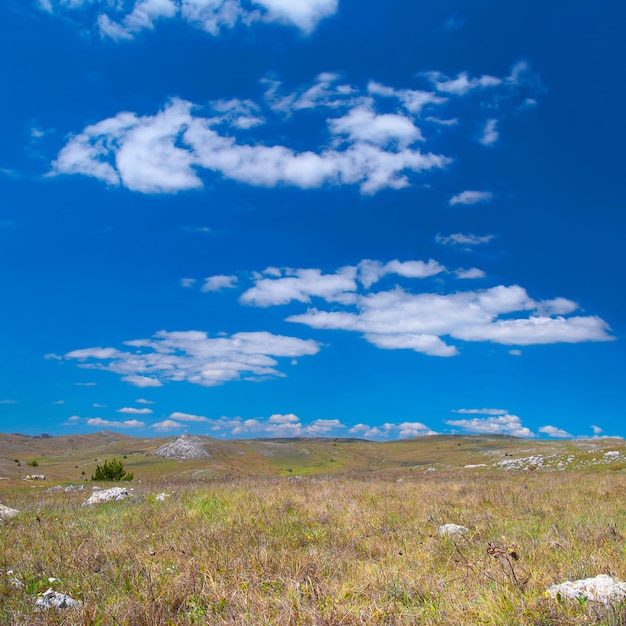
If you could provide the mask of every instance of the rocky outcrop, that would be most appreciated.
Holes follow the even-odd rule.
[[[557,598],[584,599],[595,602],[600,602],[604,604],[608,604],[614,601],[622,601],[626,596],[626,583],[615,580],[607,575],[599,575],[593,578],[581,579],[573,581],[569,581],[551,586],[546,592],[552,597]]]
[[[197,436],[189,435],[185,434],[166,444],[156,449],[153,453],[165,458],[169,458],[179,460],[192,460],[212,457],[205,448],[203,439]]]
[[[19,510],[13,509],[4,505],[0,504],[0,519],[7,519],[12,517],[18,514]]]
[[[82,506],[87,506],[104,503],[112,501],[118,501],[130,496],[129,490],[121,487],[115,487],[107,490],[97,491],[92,494],[92,495]]]

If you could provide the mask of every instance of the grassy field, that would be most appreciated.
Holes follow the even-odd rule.
[[[244,471],[243,455],[226,449],[222,457],[193,462],[155,459],[139,449],[137,440],[122,438],[100,450],[100,460],[124,454],[135,479],[129,499],[90,507],[81,506],[93,490],[89,481],[82,490],[49,490],[62,480],[27,481],[14,478],[18,469],[42,474],[76,472],[75,465],[95,468],[93,447],[70,446],[47,440],[30,441],[31,460],[40,458],[35,468],[4,454],[7,475],[0,483],[0,502],[21,512],[0,524],[0,625],[64,624],[143,625],[231,624],[259,625],[456,624],[531,625],[626,624],[626,607],[548,598],[545,590],[552,584],[604,574],[626,580],[626,483],[623,464],[605,452],[624,452],[623,443],[615,441],[590,444],[521,441],[502,438],[441,438],[368,446],[330,441],[282,442],[290,447],[270,446],[271,456],[264,456],[255,443],[248,443],[251,471]],[[50,587],[83,602],[79,608],[36,610],[35,598]],[[445,523],[463,524],[469,532],[457,538],[441,536],[437,528]],[[162,502],[155,498],[160,491],[170,494]]]

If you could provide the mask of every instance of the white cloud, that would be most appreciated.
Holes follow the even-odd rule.
[[[90,426],[108,427],[121,428],[142,428],[146,425],[143,422],[137,420],[115,421],[107,420],[99,418],[88,418],[86,423]]]
[[[509,354],[515,356],[520,356],[522,355],[522,351],[518,349],[512,349],[508,351]]]
[[[505,409],[492,408],[474,409],[463,409],[465,408],[452,411],[461,414],[469,414],[492,415],[505,415],[509,413],[509,411]]]
[[[331,132],[336,135],[347,135],[353,142],[362,141],[379,146],[385,146],[392,142],[404,147],[411,145],[414,141],[422,141],[423,137],[419,128],[415,126],[412,120],[406,116],[394,114],[377,114],[367,106],[357,106],[352,109],[343,117],[330,120],[329,124]]]
[[[386,423],[381,426],[371,426],[361,423],[356,425],[349,429],[349,433],[357,436],[371,439],[406,438],[433,435],[437,433],[421,422],[405,422],[399,423]]]
[[[214,275],[216,276],[207,277],[202,287],[202,292],[208,292],[221,291],[219,290],[234,288],[238,280],[237,276],[231,275]]]
[[[149,339],[128,341],[124,343],[133,350],[124,351],[100,348],[76,350],[65,355],[65,359],[79,361],[80,367],[114,372],[122,376],[123,380],[140,387],[160,386],[165,382],[185,381],[204,386],[213,386],[240,379],[253,380],[285,376],[276,367],[278,357],[296,357],[315,354],[320,350],[317,342],[263,332],[246,332],[211,339],[206,333],[199,331],[168,332],[160,331]]]
[[[174,412],[168,417],[172,420],[192,422],[200,423],[201,422],[207,422],[211,421],[206,417],[197,415],[179,412]]]
[[[408,278],[424,278],[436,275],[446,271],[446,268],[431,258],[428,262],[418,261],[408,261],[402,262],[398,260],[394,260],[384,264],[379,261],[367,259],[360,262],[358,266],[358,273],[360,281],[367,290],[373,284],[379,281],[383,277],[390,274],[394,274]]]
[[[502,79],[487,75],[474,78],[470,78],[466,72],[459,73],[456,78],[451,79],[440,72],[429,72],[425,74],[437,91],[458,96],[462,96],[473,90],[494,87],[503,83]]]
[[[136,400],[136,403],[141,404],[154,404],[154,401],[142,398],[140,398]]]
[[[152,409],[146,408],[123,407],[125,408],[118,409],[117,412],[127,414],[144,415],[148,415],[153,413]]]
[[[196,279],[192,278],[184,278],[182,279],[181,280],[181,286],[184,288],[190,288],[194,286],[196,282]]]
[[[53,401],[54,406],[55,405],[64,405],[65,403],[65,401],[63,400]],[[2,404],[2,401],[0,401],[0,404]]]
[[[243,303],[259,306],[268,306],[286,304],[294,300],[305,303],[310,302],[312,297],[319,297],[329,302],[338,302],[349,303],[354,301],[357,288],[356,281],[356,268],[350,266],[339,269],[335,274],[324,274],[318,269],[294,269],[278,270],[279,278],[258,277],[254,286],[242,294],[239,300]]]
[[[130,0],[126,2],[112,2],[108,0],[38,0],[41,9],[47,12],[73,16],[74,20],[87,19],[88,13],[83,9],[94,5],[98,11],[97,23],[101,36],[120,41],[132,39],[141,31],[153,29],[157,23],[167,20],[182,20],[214,36],[219,35],[222,30],[233,28],[238,25],[248,26],[261,21],[296,27],[306,34],[312,33],[321,20],[336,14],[339,0],[252,0],[248,3],[243,0]]]
[[[542,303],[532,299],[521,286],[499,286],[473,291],[461,291],[449,294],[429,293],[412,294],[399,287],[388,291],[355,295],[355,309],[342,310],[336,305],[331,312],[312,308],[305,313],[288,316],[287,321],[305,324],[315,329],[352,331],[362,333],[366,340],[379,347],[387,349],[409,349],[429,355],[450,357],[459,353],[457,347],[446,342],[445,337],[466,341],[488,341],[505,345],[525,345],[613,340],[607,324],[597,316],[551,316],[549,312],[558,303],[557,309],[563,310],[566,304],[559,299]]]
[[[274,424],[280,424],[282,425],[287,424],[296,423],[300,421],[298,417],[294,414],[273,414],[268,420],[269,423]]]
[[[18,404],[18,401],[11,399],[3,399],[1,400],[0,401],[0,405],[13,405]]]
[[[456,269],[455,273],[458,279],[476,279],[483,278],[487,275],[484,271],[477,268],[472,268],[468,269]]]
[[[594,435],[600,435],[603,431],[603,429],[595,425],[591,425]]]
[[[357,138],[350,140],[339,149],[322,147],[317,151],[298,152],[286,146],[239,143],[232,135],[221,135],[214,127],[215,119],[193,116],[191,103],[174,99],[160,112],[153,116],[139,117],[132,113],[122,113],[87,127],[79,134],[72,136],[53,163],[53,174],[81,174],[94,177],[112,185],[123,185],[131,190],[146,193],[170,193],[202,187],[196,170],[204,169],[234,180],[257,186],[291,185],[303,188],[314,188],[329,184],[359,185],[362,193],[371,194],[385,188],[402,188],[410,184],[406,174],[444,168],[451,161],[447,157],[412,149],[403,145],[385,148]]]
[[[184,428],[184,426],[178,422],[171,420],[166,420],[152,424],[152,428],[158,431],[165,432],[178,429]]]
[[[486,244],[494,239],[494,235],[489,235],[479,236],[471,234],[455,233],[448,236],[436,235],[436,242],[445,245],[458,245],[467,247]]]
[[[385,86],[372,80],[368,85],[368,94],[389,98],[397,98],[409,113],[420,115],[425,106],[432,105],[439,105],[447,102],[447,98],[439,96],[432,92],[418,90],[400,89]]]
[[[485,124],[483,131],[478,141],[483,145],[490,146],[497,142],[499,137],[499,133],[497,129],[498,120],[493,118],[488,120]]]
[[[467,432],[485,434],[502,434],[527,438],[536,436],[529,429],[523,426],[519,417],[514,415],[507,414],[484,418],[477,418],[457,420],[447,420],[445,423],[450,426],[457,427]]]
[[[493,196],[491,192],[482,191],[466,190],[450,198],[449,203],[452,206],[459,204],[472,205],[481,202],[487,202],[492,200]]]
[[[538,431],[551,437],[558,438],[572,438],[573,436],[569,433],[563,430],[553,426],[549,425],[545,426],[539,428]]]

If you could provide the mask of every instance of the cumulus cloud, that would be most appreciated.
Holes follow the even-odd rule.
[[[558,438],[572,438],[573,436],[569,433],[563,430],[553,426],[549,425],[545,426],[539,428],[538,431],[551,437]]]
[[[206,278],[202,287],[202,291],[208,292],[221,291],[219,290],[234,288],[238,280],[237,276],[231,275],[217,275]]]
[[[122,186],[139,193],[172,193],[202,188],[204,176],[233,180],[254,186],[273,187],[284,185],[308,189],[334,185],[357,186],[363,194],[374,194],[383,189],[399,189],[409,186],[418,176],[448,167],[453,157],[424,148],[440,134],[442,124],[451,121],[435,116],[421,117],[422,108],[428,107],[432,113],[449,106],[448,98],[429,91],[390,87],[372,81],[364,87],[356,87],[343,80],[339,74],[323,72],[307,85],[288,89],[275,77],[263,78],[264,94],[259,98],[232,98],[212,101],[202,106],[177,98],[167,102],[159,112],[143,115],[125,111],[85,127],[82,131],[71,134],[53,162],[51,174],[79,174],[96,178],[109,185]],[[522,84],[499,78],[495,88],[501,102],[507,102],[506,94],[518,92]],[[488,199],[483,192],[466,191],[451,203],[471,203]],[[463,116],[473,119],[482,110],[481,103],[490,108],[496,104],[479,102],[463,108]],[[171,5],[172,0],[144,0],[138,7],[158,9]],[[297,2],[276,1],[273,12],[296,11]],[[298,135],[298,128],[318,126],[317,141]],[[439,128],[426,124],[434,137],[425,136],[422,127],[427,120],[434,120]],[[467,125],[453,124],[448,132],[461,132]],[[268,127],[280,141],[268,137]],[[477,84],[488,82],[484,77]]]
[[[107,420],[99,418],[88,418],[86,423],[90,426],[106,427],[119,428],[142,428],[146,425],[143,422],[137,420],[115,421]]]
[[[239,300],[243,303],[259,306],[268,306],[286,304],[294,300],[305,303],[310,302],[312,297],[319,297],[330,302],[334,301],[338,302],[349,303],[354,301],[356,289],[356,267],[346,267],[338,270],[333,274],[324,274],[318,269],[289,269],[279,270],[271,268],[256,279],[254,286],[243,293]]]
[[[176,382],[183,381],[205,386],[216,386],[235,379],[260,380],[270,377],[283,377],[283,373],[276,369],[278,357],[291,358],[316,354],[319,350],[318,342],[263,332],[243,332],[227,336],[212,338],[202,331],[186,331],[176,332],[160,331],[151,338],[124,342],[128,349],[98,348],[76,350],[68,353],[63,357],[67,360],[79,361],[79,367],[108,371],[121,375],[123,380],[139,387],[160,386],[165,382]]]
[[[268,418],[258,418],[244,419],[240,417],[229,418],[209,419],[209,429],[218,432],[222,431],[226,434],[237,436],[248,435],[258,437],[276,437],[325,436],[333,432],[338,432],[346,427],[338,419],[317,419],[307,423],[303,423],[298,416],[292,413],[282,414],[278,413],[272,415]]]
[[[261,22],[276,23],[296,27],[306,34],[311,33],[322,20],[335,14],[338,7],[338,0],[252,0],[248,3],[244,0],[130,0],[126,2],[112,2],[108,0],[39,0],[40,7],[48,13],[67,16],[87,26],[95,8],[97,17],[97,26],[101,36],[120,41],[133,39],[141,31],[154,29],[160,22],[175,20],[187,23],[217,37],[224,29],[231,29],[239,25],[248,26]]]
[[[466,190],[450,198],[449,205],[454,206],[458,204],[471,205],[482,202],[488,202],[492,200],[493,196],[491,192],[484,191]]]
[[[125,408],[118,409],[117,412],[128,414],[145,415],[152,414],[153,412],[150,408],[145,408],[123,407]]]
[[[370,439],[407,438],[434,435],[437,433],[421,422],[410,422],[406,421],[399,423],[385,423],[379,426],[371,426],[366,424],[360,423],[349,429],[348,433],[361,437]]]
[[[354,304],[357,310],[341,310],[336,307],[329,312],[312,307],[304,313],[288,316],[288,321],[304,324],[316,329],[353,331],[361,333],[368,342],[385,349],[408,349],[434,356],[450,357],[458,354],[458,347],[446,342],[445,337],[466,341],[487,341],[508,345],[525,345],[612,340],[607,323],[595,316],[577,316],[551,315],[544,303],[533,300],[521,286],[498,286],[487,289],[457,292],[448,294],[428,293],[413,294],[398,286],[391,290],[357,295]]]
[[[454,420],[446,420],[446,424],[462,430],[466,432],[482,434],[502,434],[519,437],[529,438],[535,436],[528,428],[523,426],[520,418],[514,415],[506,414],[491,417]]]
[[[82,132],[72,136],[53,163],[53,174],[80,174],[94,177],[111,185],[123,185],[131,190],[146,193],[170,193],[198,188],[203,186],[197,170],[206,170],[230,179],[256,186],[273,187],[279,185],[290,185],[303,188],[315,188],[330,184],[359,185],[362,193],[371,194],[385,188],[401,188],[409,185],[408,172],[418,173],[443,168],[451,161],[448,157],[413,149],[404,143],[391,147],[382,146],[354,135],[337,147],[320,147],[316,150],[297,151],[287,146],[240,142],[231,134],[220,134],[215,119],[193,115],[192,103],[174,99],[157,115],[140,117],[133,113],[121,113],[116,116],[86,127]]]

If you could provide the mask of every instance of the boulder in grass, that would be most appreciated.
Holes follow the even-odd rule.
[[[70,597],[69,595],[57,592],[50,588],[36,600],[36,606],[41,609],[59,608],[60,609],[72,608],[81,606],[81,602]]]
[[[588,601],[600,602],[604,604],[609,604],[614,601],[623,601],[626,597],[626,583],[618,581],[607,575],[599,575],[593,578],[581,579],[573,581],[567,581],[560,584],[552,585],[546,592],[553,598],[587,599]]]
[[[7,519],[19,514],[19,510],[13,509],[4,505],[0,504],[0,519]]]
[[[438,527],[438,533],[443,536],[458,537],[462,536],[469,532],[469,529],[464,526],[455,524],[448,523]]]
[[[82,506],[87,506],[104,503],[112,501],[118,501],[130,496],[129,490],[121,487],[115,487],[113,488],[94,492],[88,500]]]

